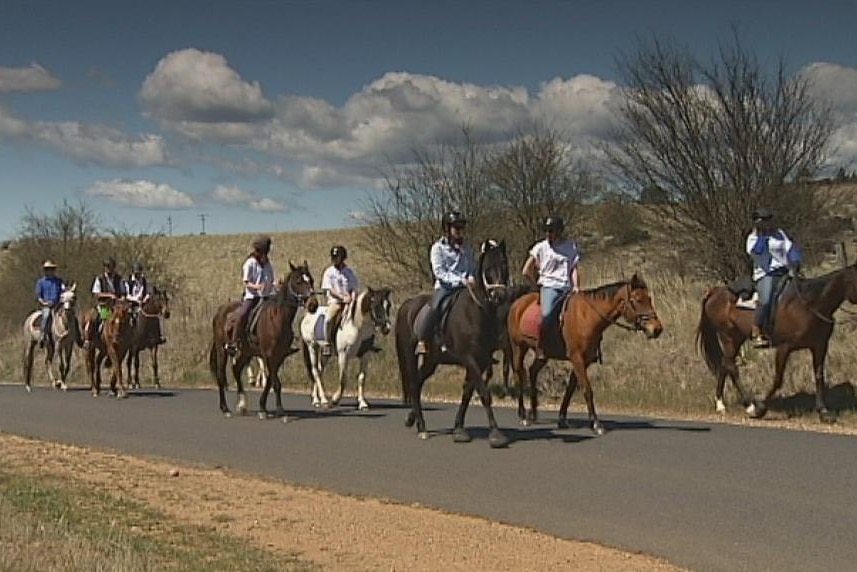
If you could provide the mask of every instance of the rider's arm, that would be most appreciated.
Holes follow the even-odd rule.
[[[765,253],[768,248],[768,235],[759,235],[754,231],[747,237],[746,252],[751,255],[760,255]]]
[[[435,243],[432,247],[430,253],[430,259],[433,274],[441,284],[453,287],[461,286],[461,278],[448,270],[444,265],[443,251],[440,243]]]

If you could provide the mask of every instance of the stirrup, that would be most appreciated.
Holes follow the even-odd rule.
[[[425,355],[427,352],[426,342],[421,340],[419,342],[418,340],[415,350],[415,354],[418,355]]]
[[[759,349],[771,348],[771,343],[769,339],[764,335],[760,335],[755,337],[751,339],[751,343],[754,348]]]

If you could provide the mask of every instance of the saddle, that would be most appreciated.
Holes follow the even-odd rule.
[[[564,316],[571,297],[567,294],[563,299],[561,303],[561,308],[556,319],[549,324],[547,328],[548,339],[554,341],[554,343],[550,343],[545,347],[546,353],[551,354],[556,353],[561,356],[565,356],[565,344],[561,332],[561,328],[564,322]],[[542,327],[541,304],[537,301],[527,308],[521,318],[521,332],[527,337],[539,342],[543,332]]]
[[[263,308],[272,302],[266,299],[257,303],[251,311],[246,323],[245,330],[242,337],[252,344],[257,336],[256,331]],[[228,319],[228,330],[235,328],[238,320],[238,309],[233,311]]]
[[[443,300],[439,309],[439,315],[436,322],[437,326],[434,335],[436,337],[447,328],[446,327],[450,311],[457,300],[467,289],[462,288]],[[419,337],[419,333],[421,332],[426,321],[429,317],[430,305],[430,301],[427,301],[419,310],[413,324],[412,329],[415,337]]]
[[[758,294],[751,276],[747,275],[738,278],[727,285],[727,289],[739,298],[735,303],[736,307],[743,310],[755,311],[758,305]],[[791,276],[785,274],[779,276],[771,299],[771,306],[768,316],[768,323],[764,326],[769,331],[773,328],[775,317],[780,300],[788,285],[792,280]]]

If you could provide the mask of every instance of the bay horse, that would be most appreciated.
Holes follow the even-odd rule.
[[[568,360],[572,366],[559,411],[558,428],[568,428],[567,412],[570,401],[578,383],[582,384],[592,431],[600,436],[605,432],[596,412],[592,387],[587,372],[588,367],[596,360],[604,331],[613,324],[630,330],[643,332],[650,340],[662,334],[663,327],[655,310],[648,286],[636,273],[630,279],[571,294],[567,298],[561,313],[561,325],[558,337],[546,340],[543,358],[536,358],[525,373],[524,360],[527,353],[537,347],[541,315],[539,306],[540,294],[536,292],[523,295],[513,303],[508,315],[508,328],[512,349],[512,360],[518,387],[518,419],[525,426],[536,420],[538,403],[537,376],[549,359]],[[525,376],[529,380],[530,410],[526,411],[524,404],[524,392]],[[617,321],[621,318],[628,322],[630,326]]]
[[[825,401],[826,383],[824,373],[824,365],[835,321],[833,315],[846,299],[853,304],[857,303],[857,266],[853,265],[816,278],[808,279],[794,278],[787,283],[779,298],[775,313],[773,330],[770,337],[775,350],[775,372],[773,385],[762,401],[755,400],[743,389],[735,359],[743,343],[749,338],[754,317],[754,310],[736,306],[737,296],[725,286],[710,288],[703,298],[696,340],[708,368],[716,377],[715,403],[717,412],[726,412],[723,396],[727,374],[739,394],[741,402],[750,418],[763,418],[767,412],[767,404],[782,386],[787,362],[792,352],[804,349],[811,351],[816,391],[815,402],[820,421],[827,423],[834,423],[838,416],[828,409]]]
[[[475,388],[488,417],[490,447],[497,448],[507,446],[510,440],[498,427],[491,405],[491,399],[483,376],[491,365],[493,352],[497,345],[496,307],[509,283],[508,259],[505,242],[490,240],[483,243],[478,260],[476,282],[472,288],[462,288],[451,301],[447,316],[440,321],[442,330],[437,343],[428,343],[428,351],[421,363],[416,354],[417,338],[414,325],[421,311],[431,298],[430,293],[407,299],[398,310],[395,327],[396,347],[402,385],[403,401],[412,405],[405,422],[407,427],[416,426],[420,439],[428,439],[422,408],[421,397],[423,385],[441,363],[456,365],[465,368],[465,381],[453,431],[453,441],[458,442],[470,442],[471,436],[463,426],[466,412]]]
[[[132,344],[133,331],[131,323],[132,313],[131,303],[126,300],[120,299],[113,303],[111,315],[102,324],[101,334],[94,337],[89,347],[85,349],[85,359],[90,382],[90,389],[94,398],[100,395],[102,379],[101,366],[107,362],[111,368],[110,390],[113,395],[120,398],[125,398],[128,394],[128,389],[124,382],[122,364]],[[95,310],[91,310],[85,317],[84,330],[89,327],[89,321],[93,319]]]
[[[289,261],[290,271],[284,280],[279,283],[276,295],[271,299],[260,302],[264,307],[258,308],[255,341],[250,341],[243,337],[236,356],[232,360],[232,373],[237,385],[238,399],[237,409],[240,414],[247,413],[246,397],[241,376],[243,370],[255,355],[261,357],[264,364],[263,369],[266,375],[265,385],[261,394],[259,419],[267,418],[267,400],[269,392],[273,389],[276,402],[276,416],[286,419],[281,393],[282,387],[278,372],[283,361],[293,352],[291,345],[294,338],[293,323],[299,309],[304,306],[317,307],[313,279],[306,261],[298,267]],[[212,339],[209,355],[209,367],[218,384],[220,410],[227,418],[232,415],[226,401],[225,392],[227,383],[226,370],[229,359],[225,346],[232,338],[232,330],[237,318],[236,311],[240,305],[240,301],[232,301],[220,306],[212,320]]]
[[[322,381],[325,360],[321,354],[326,316],[326,307],[320,307],[316,313],[307,313],[301,321],[300,328],[304,361],[312,386],[312,403],[314,407],[337,406],[345,389],[348,361],[355,357],[359,359],[358,386],[358,410],[369,410],[369,404],[365,399],[364,390],[369,359],[374,352],[372,346],[376,331],[386,336],[391,331],[391,290],[387,288],[375,290],[369,288],[359,294],[355,302],[349,304],[343,309],[341,322],[335,334],[335,345],[338,367],[339,387],[329,401],[326,395]]]
[[[141,304],[137,311],[136,322],[133,329],[132,344],[126,358],[126,366],[130,388],[140,388],[139,376],[140,354],[143,350],[148,350],[149,357],[153,375],[154,386],[160,389],[158,353],[163,333],[161,325],[163,320],[170,318],[171,314],[169,303],[169,296],[165,289],[152,285],[152,290],[146,301]]]
[[[45,341],[45,364],[52,386],[56,389],[67,390],[67,379],[70,368],[73,349],[74,344],[82,345],[75,311],[76,297],[76,284],[62,290],[58,306],[52,309],[51,330]],[[33,361],[41,332],[40,328],[41,312],[35,311],[28,316],[24,323],[24,335],[26,342],[26,346],[24,362],[24,376],[26,391],[31,392]],[[59,358],[59,379],[54,376],[53,366],[54,358],[57,354]]]

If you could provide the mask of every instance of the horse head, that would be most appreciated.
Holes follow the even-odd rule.
[[[283,281],[280,290],[280,301],[287,304],[294,304],[298,306],[305,306],[309,309],[318,307],[318,303],[314,286],[314,280],[310,272],[308,264],[305,259],[302,264],[296,265],[291,261],[289,261],[290,272]]]
[[[390,299],[391,293],[390,289],[386,288],[375,290],[368,288],[367,292],[363,295],[362,304],[360,310],[362,314],[369,314],[376,329],[380,330],[383,335],[387,335],[391,330],[391,321],[392,303]]]
[[[479,264],[480,279],[488,297],[491,302],[496,302],[501,298],[503,293],[510,283],[510,276],[507,251],[505,240],[497,241],[493,239],[489,239],[482,243],[480,251]]]
[[[163,316],[164,319],[169,319],[171,315],[170,306],[170,298],[166,290],[155,285],[153,285],[148,299],[143,306],[143,310],[148,314],[153,315],[158,315]]]
[[[627,283],[627,293],[622,310],[622,317],[633,325],[634,329],[641,331],[650,339],[656,338],[663,332],[663,327],[655,310],[652,296],[645,281],[636,272]]]
[[[76,284],[72,284],[70,287],[64,288],[60,295],[59,305],[62,310],[66,312],[73,310],[76,302]]]

